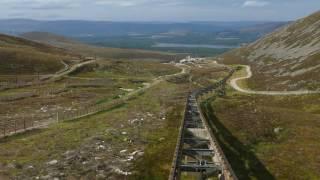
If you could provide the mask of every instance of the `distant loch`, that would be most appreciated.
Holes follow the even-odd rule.
[[[202,44],[187,44],[171,43],[157,43],[151,47],[164,48],[203,48],[220,49],[230,49],[237,48],[240,46],[224,45],[218,45]]]

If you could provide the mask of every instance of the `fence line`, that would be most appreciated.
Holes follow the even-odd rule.
[[[122,99],[119,99],[112,102],[106,104],[102,104],[89,106],[83,109],[81,109],[71,112],[63,112],[61,111],[57,113],[57,120],[58,122],[70,120],[77,119],[83,117],[84,117],[98,113],[104,111],[108,110],[112,108],[120,105],[126,102]]]
[[[70,88],[85,87],[105,87],[111,84],[98,83],[92,82],[87,82],[85,83],[70,83],[66,84],[66,87]]]
[[[55,95],[68,91],[68,89],[66,88],[49,88],[47,89],[39,89],[35,90],[32,92],[24,92],[16,94],[3,96],[0,96],[0,102],[7,102],[12,101],[19,100],[27,98],[32,97],[44,96]]]
[[[72,120],[88,116],[104,111],[109,110],[120,105],[133,98],[140,95],[146,90],[154,85],[159,83],[161,78],[157,78],[155,81],[143,88],[139,89],[111,102],[104,104],[92,104],[78,110],[71,112],[65,112],[61,111],[56,113],[56,121],[58,122]],[[31,129],[37,128],[40,126],[36,125],[34,120],[27,121],[24,118],[22,123],[24,127],[19,129],[17,125],[19,121],[19,120],[6,121],[2,121],[0,118],[0,131],[2,131],[2,137],[0,134],[0,138],[5,136],[12,135],[16,133],[24,132],[25,131]],[[177,75],[184,74],[185,70],[181,71],[183,72],[173,75],[168,75],[162,76],[163,80],[167,80],[167,79]],[[58,93],[63,92],[67,90],[66,85],[65,86],[65,87],[55,91],[52,91]],[[7,128],[12,126],[12,121],[13,123],[14,121],[14,127],[16,128]],[[21,120],[20,123],[21,125]]]
[[[39,127],[34,118],[28,118],[30,119],[22,118],[20,119],[0,119],[0,138],[16,134],[16,133],[20,133]],[[120,99],[107,104],[97,105],[90,105],[85,107],[85,109],[81,109],[73,112],[57,112],[57,121],[64,121],[78,118],[101,112],[121,104],[125,102]],[[48,95],[58,94],[64,92],[68,90],[67,88],[59,88],[57,89],[53,89],[35,90],[34,92],[24,93],[13,95],[12,96],[0,97],[0,101],[8,101],[21,99],[29,97],[33,97],[37,96]]]
[[[38,96],[42,96],[55,95],[68,91],[68,89],[64,87],[60,88],[50,88],[42,89],[38,89],[34,91]]]
[[[37,79],[29,80],[31,81],[18,80],[14,80],[0,81],[0,91],[3,90],[13,89],[27,87],[32,86],[36,86],[43,85],[49,83],[46,80],[50,79],[53,75],[49,74],[47,75],[39,75]]]
[[[13,89],[32,86],[37,86],[41,85],[46,84],[46,82],[38,81],[31,81],[29,82],[19,82],[15,83],[9,82],[1,82],[0,89],[0,91],[3,90]]]
[[[17,133],[24,132],[27,130],[31,129],[35,127],[35,122],[33,119],[29,120],[25,118],[21,119],[17,119],[13,120],[6,119],[8,120],[0,120],[0,138],[12,135]]]
[[[36,97],[37,95],[36,93],[32,92],[24,92],[26,93],[21,93],[13,95],[3,96],[0,97],[0,102],[5,102],[18,100],[27,98],[32,97]]]
[[[73,112],[62,112],[62,111],[57,113],[57,121],[63,121],[72,120],[88,116],[104,111],[108,110],[114,107],[118,106],[135,97],[135,96],[139,96],[141,94],[147,89],[153,85],[148,85],[148,86],[137,90],[130,93],[118,99],[114,100],[111,102],[104,104],[96,104],[90,105],[86,107]],[[159,82],[160,81],[156,81],[150,84],[155,84]]]

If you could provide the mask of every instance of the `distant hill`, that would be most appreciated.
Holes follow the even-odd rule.
[[[45,43],[49,44],[60,43],[81,43],[71,38],[67,38],[63,36],[57,35],[52,33],[44,32],[28,32],[20,35],[22,37],[26,39],[30,39],[31,40]]]
[[[119,22],[97,21],[69,20],[47,21],[41,21],[25,19],[9,19],[7,20],[0,20],[0,32],[5,33],[18,35],[23,33],[35,31],[42,32],[48,32],[56,34],[60,34],[64,36],[71,37],[101,36],[115,36],[132,35],[134,34],[139,35],[143,34],[147,35],[151,35],[164,33],[181,32],[188,33],[192,32],[197,33],[210,33],[230,31],[242,31],[240,30],[259,26],[262,24],[273,24],[277,26],[285,24],[287,22],[215,22]]]
[[[42,44],[16,37],[0,34],[0,74],[24,74],[47,73],[53,73],[63,68],[65,66],[60,62],[63,60],[68,60],[72,59],[74,55],[71,54],[62,49],[47,45]]]
[[[128,59],[132,60],[137,59],[160,60],[165,61],[169,61],[181,58],[186,55],[181,54],[179,55],[171,53],[152,51],[128,49],[110,48],[99,47],[91,45],[85,44],[76,40],[64,37],[63,36],[45,32],[30,32],[19,35],[22,37],[34,41],[51,45],[57,47],[65,49],[68,51],[78,54],[82,54],[84,56],[91,56],[104,58],[119,59]]]
[[[96,46],[105,47],[129,49],[142,49],[146,50],[179,53],[189,53],[195,56],[214,56],[225,52],[234,47],[238,47],[243,44],[251,43],[262,36],[287,23],[287,22],[216,22],[205,21],[203,22],[198,21],[194,22],[120,22],[71,20],[42,21],[23,19],[10,19],[8,20],[0,20],[0,32],[12,35],[18,35],[30,32],[46,32],[54,34],[58,34],[62,36],[75,39],[84,43]],[[177,47],[157,47],[159,43],[183,44],[204,45],[221,45],[228,48],[212,48],[198,46],[193,48]]]
[[[263,23],[258,23],[251,26],[241,28],[239,31],[241,33],[253,33],[261,35],[261,36],[271,32],[278,28],[288,23],[284,22],[261,22]]]
[[[274,32],[251,44],[242,48],[231,51],[223,56],[225,63],[238,63],[249,64],[253,66],[254,76],[249,83],[254,87],[258,89],[268,89],[277,90],[282,89],[286,90],[309,89],[311,90],[320,89],[320,11],[305,18],[299,20],[279,29]]]

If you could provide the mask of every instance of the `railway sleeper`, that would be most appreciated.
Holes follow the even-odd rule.
[[[191,148],[193,149],[183,149],[182,152],[183,155],[190,155],[188,154],[192,155],[207,156],[214,156],[214,150],[210,149],[199,149],[193,148],[195,149]]]
[[[202,173],[202,176],[205,177],[209,177],[219,175],[221,172],[221,167],[213,163],[205,161],[198,161],[196,162],[188,162],[185,164],[181,164],[179,167],[180,171],[183,172],[195,172]]]

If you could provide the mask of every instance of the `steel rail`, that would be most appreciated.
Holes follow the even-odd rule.
[[[188,97],[185,109],[184,114],[178,136],[176,148],[173,159],[171,171],[169,176],[169,180],[177,180],[181,179],[181,174],[182,170],[186,170],[201,173],[201,179],[206,179],[209,177],[210,173],[206,171],[208,167],[216,167],[219,169],[211,169],[211,173],[216,176],[221,180],[238,180],[232,168],[212,130],[209,123],[205,117],[201,109],[200,104],[202,97],[217,90],[219,88],[225,85],[230,77],[231,77],[236,70],[231,70],[229,74],[224,78],[218,82],[212,85],[205,88],[196,90],[191,93]],[[214,162],[198,161],[198,165],[194,162],[189,165],[182,163],[182,159],[183,155],[189,155],[193,152],[197,152],[206,151],[206,150],[201,149],[189,151],[183,148],[185,143],[190,143],[190,138],[185,138],[186,133],[188,130],[187,126],[192,127],[199,123],[203,124],[199,126],[201,131],[208,133],[208,140],[201,139],[193,141],[198,141],[202,143],[209,142],[207,152],[213,151],[211,158]],[[201,155],[208,156],[211,154],[205,153],[199,153]],[[198,156],[199,154],[195,153],[194,157]],[[187,154],[183,154],[183,152],[188,152]],[[207,164],[212,164],[212,166],[208,166]],[[198,117],[201,121],[199,122]]]

